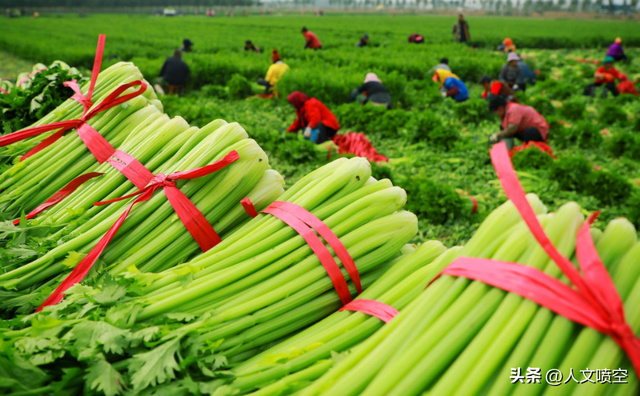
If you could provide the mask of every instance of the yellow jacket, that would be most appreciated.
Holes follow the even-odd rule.
[[[278,61],[270,66],[267,72],[265,79],[273,86],[281,79],[285,72],[289,70],[289,66],[282,62],[283,61]]]

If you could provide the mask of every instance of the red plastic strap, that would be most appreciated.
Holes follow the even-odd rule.
[[[50,198],[45,202],[36,208],[27,215],[25,219],[31,219],[35,217],[40,213],[50,207],[55,205],[63,200],[75,191],[79,187],[85,182],[96,177],[103,175],[103,173],[93,172],[79,176],[70,182],[63,188],[57,192]],[[14,225],[18,225],[20,223],[20,219],[18,219],[13,222]]]
[[[104,163],[116,150],[94,129],[86,123],[97,114],[127,101],[142,94],[146,90],[147,84],[142,81],[136,81],[125,84],[117,88],[100,103],[91,109],[92,105],[91,99],[100,69],[104,48],[105,36],[100,34],[89,89],[85,98],[75,81],[64,83],[76,93],[71,97],[84,106],[83,116],[79,119],[59,122],[26,129],[9,134],[0,137],[0,148],[5,146],[47,132],[58,130],[31,150],[20,159],[23,160],[46,148],[62,137],[67,131],[76,128],[79,135],[88,148],[100,163]],[[132,93],[119,97],[127,89],[135,86],[141,86],[138,90]]]
[[[339,311],[358,311],[378,318],[386,323],[390,322],[399,312],[391,306],[375,300],[361,299],[356,299],[342,307]]]
[[[459,258],[441,273],[457,276],[461,276],[481,281],[509,292],[518,294],[539,304],[564,317],[610,336],[625,352],[633,364],[636,373],[640,373],[640,341],[626,322],[623,303],[606,269],[598,255],[591,237],[590,226],[600,212],[593,213],[582,226],[578,232],[576,244],[576,254],[583,276],[573,266],[570,261],[560,254],[548,239],[527,200],[509,159],[505,143],[499,143],[491,149],[492,159],[500,180],[507,196],[515,205],[537,240],[575,287],[568,286],[556,279],[538,270],[518,264],[475,258]]]
[[[348,288],[347,282],[338,265],[325,245],[321,241],[319,237],[315,234],[311,228],[293,214],[278,207],[274,207],[272,204],[262,211],[272,215],[284,222],[291,227],[301,235],[318,258],[329,276],[344,306],[351,301],[351,295]]]
[[[345,247],[340,240],[330,229],[326,224],[302,207],[293,203],[285,201],[275,201],[269,206],[280,208],[292,214],[312,228],[316,230],[320,235],[332,248],[344,266],[357,289],[358,293],[362,293],[362,288],[359,273],[352,258]]]
[[[117,149],[112,156],[106,161],[112,166],[120,172],[140,190],[144,189],[151,181],[154,177],[153,173],[150,171],[136,159],[127,153]]]
[[[16,85],[19,87],[30,78],[34,76],[40,72],[44,70],[48,70],[47,69],[46,67],[37,70],[31,73],[27,76],[21,79]]]
[[[254,206],[250,199],[251,198],[246,197],[240,201],[241,204],[249,216],[253,218],[257,217],[258,215],[257,211]]]
[[[161,174],[155,176],[150,185],[141,190],[123,197],[95,203],[96,206],[103,205],[138,195],[116,222],[101,239],[95,247],[80,262],[69,275],[36,311],[41,311],[44,307],[58,303],[63,299],[65,291],[76,283],[81,282],[96,261],[107,246],[123,223],[133,207],[137,203],[149,200],[155,191],[162,188],[172,206],[189,232],[198,243],[202,250],[206,251],[221,241],[218,235],[203,215],[184,194],[176,186],[175,180],[184,179],[191,179],[207,175],[223,168],[239,159],[239,154],[234,150],[218,161],[207,166],[184,172],[176,172],[168,176]]]
[[[0,87],[0,92],[4,94],[9,94],[9,92],[1,88]]]
[[[476,199],[472,196],[468,196],[468,198],[472,201],[473,205],[472,214],[476,214],[477,212],[478,207],[478,203]]]

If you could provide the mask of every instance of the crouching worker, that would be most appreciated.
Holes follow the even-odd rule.
[[[479,83],[484,87],[484,91],[481,98],[489,100],[495,96],[500,96],[504,98],[508,101],[513,101],[515,93],[508,84],[497,80],[493,80],[490,76],[486,74],[480,77]]]
[[[614,58],[607,55],[604,61],[604,65],[599,67],[594,74],[595,82],[586,87],[583,95],[595,97],[597,87],[604,86],[601,94],[601,98],[606,98],[608,92],[611,92],[614,97],[619,95],[619,92],[616,86],[615,81],[616,79],[621,80],[621,73],[616,70],[613,66]]]
[[[461,102],[466,101],[469,97],[469,93],[466,86],[456,75],[449,71],[442,69],[436,69],[435,73],[432,80],[440,83],[440,89],[443,97],[450,97],[457,102]]]
[[[513,146],[513,138],[517,138],[524,142],[546,142],[549,131],[549,126],[546,120],[533,107],[511,102],[507,102],[504,97],[498,96],[493,96],[489,102],[489,110],[501,117],[501,131],[489,137],[489,143],[496,143],[500,141],[506,141],[508,146]]]
[[[362,104],[370,103],[377,106],[383,106],[391,109],[391,98],[389,92],[375,73],[367,73],[363,85],[353,90],[350,95],[350,101],[357,101]]]
[[[281,59],[281,57],[276,48],[272,50],[271,59],[272,64],[268,69],[265,79],[261,78],[257,80],[257,84],[261,85],[265,87],[265,94],[269,94],[276,84],[283,76],[289,69],[289,66],[284,63]]]
[[[304,138],[310,140],[315,143],[319,144],[332,139],[335,134],[340,127],[335,116],[325,105],[315,98],[310,98],[302,92],[296,91],[288,95],[288,101],[295,107],[297,118],[286,131],[291,132],[296,132],[304,129]]]

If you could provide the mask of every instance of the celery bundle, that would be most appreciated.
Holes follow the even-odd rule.
[[[245,131],[236,123],[224,125],[222,121],[215,121],[200,130],[191,130],[190,138],[183,133],[174,138],[180,144],[168,145],[176,153],[163,163],[159,160],[156,168],[152,172],[169,174],[176,171],[194,169],[214,162],[235,149],[239,154],[239,159],[223,169],[208,176],[179,182],[178,186],[199,209],[222,238],[241,222],[249,217],[238,202],[249,195],[260,209],[264,208],[282,193],[283,179],[276,173],[268,170],[269,166],[267,157],[254,140],[248,139]],[[197,253],[200,248],[177,217],[174,209],[160,190],[148,201],[135,205],[128,217],[94,267],[99,274],[101,268],[109,268],[112,273],[118,273],[131,265],[152,261],[156,264],[155,271],[169,268]],[[34,261],[9,270],[0,276],[0,286],[9,289],[25,290],[42,298],[84,257],[115,222],[131,201],[114,202],[100,211],[89,210],[91,216],[77,228],[65,233],[66,229],[47,237],[54,240],[62,236],[58,245]],[[97,197],[92,195],[93,189],[105,187],[111,199],[123,189],[110,192],[108,184],[100,184],[98,180],[94,188],[89,186],[76,197],[72,196],[69,205],[87,204]],[[181,143],[183,134],[190,139],[185,143]],[[33,286],[41,286],[38,291],[33,291]],[[132,187],[126,194],[138,190]]]
[[[357,347],[331,370],[296,395],[454,395],[555,395],[637,394],[638,386],[634,371],[629,369],[629,385],[605,386],[578,384],[572,381],[555,386],[546,383],[545,374],[549,369],[560,369],[566,377],[572,368],[578,382],[582,379],[580,372],[585,369],[630,367],[623,353],[611,339],[589,328],[585,328],[526,299],[479,282],[445,275],[438,279],[417,299],[390,323]],[[489,258],[515,262],[543,270],[550,275],[564,280],[557,265],[549,259],[522,221],[512,222],[515,209],[509,202],[491,214],[461,252],[459,256]],[[611,273],[625,303],[628,321],[636,333],[640,332],[640,322],[636,308],[640,294],[639,269],[636,264],[639,250],[634,227],[625,218],[611,221],[604,232],[592,230],[599,254]],[[535,196],[529,195],[529,199],[549,238],[564,256],[573,257],[576,233],[584,220],[579,207],[576,203],[567,203],[553,216],[544,214],[544,208]],[[524,381],[528,368],[541,368],[540,383]],[[513,368],[522,368],[523,382],[512,383]]]
[[[53,389],[77,389],[86,373],[85,392],[116,394],[125,386],[138,394],[156,391],[156,385],[163,384],[163,392],[192,383],[210,392],[230,381],[215,380],[232,375],[225,367],[246,361],[275,342],[285,339],[336,311],[342,304],[326,271],[303,238],[282,221],[270,215],[261,214],[225,236],[220,244],[184,264],[154,274],[146,271],[162,269],[166,254],[113,265],[107,275],[69,289],[63,302],[32,316],[30,321],[12,322],[13,329],[1,332],[13,359],[32,362],[28,369],[45,373],[28,385],[32,392],[49,392]],[[377,181],[371,178],[369,161],[355,158],[337,160],[304,177],[278,199],[295,203],[307,209],[324,222],[339,237],[358,268],[363,286],[373,285],[365,296],[384,299],[399,307],[407,303],[440,269],[416,272],[446,250],[434,241],[412,255],[404,246],[417,232],[417,220],[413,214],[400,210],[407,199],[404,191],[385,180]],[[36,322],[55,318],[60,321],[45,335],[38,333]],[[56,382],[64,376],[62,366],[75,372],[75,377],[58,388]],[[369,317],[344,311],[345,316],[363,321]],[[23,349],[24,344],[34,341],[43,347]],[[373,332],[381,323],[376,319],[368,331]],[[178,256],[182,251],[168,246],[170,253]],[[355,296],[355,287],[349,282],[350,292]],[[106,339],[118,340],[116,346]],[[396,287],[405,277],[404,286]],[[55,344],[58,352],[49,349]]]
[[[29,212],[42,203],[76,177],[97,167],[98,163],[81,140],[74,132],[70,131],[58,141],[23,161],[18,161],[17,155],[24,153],[51,134],[47,133],[4,147],[2,156],[14,156],[14,165],[0,173],[0,210],[9,218],[19,217],[22,212]],[[162,106],[156,98],[152,88],[148,87],[142,95],[96,115],[88,123],[94,128],[116,149],[121,145],[132,131],[140,125],[151,122],[161,114]],[[138,69],[132,63],[119,63],[100,73],[92,97],[95,106],[119,86],[143,78]],[[69,99],[31,127],[80,118],[82,114],[82,106],[75,100]],[[90,84],[85,83],[81,90],[85,95]],[[126,94],[135,91],[138,87],[132,87],[122,94]]]

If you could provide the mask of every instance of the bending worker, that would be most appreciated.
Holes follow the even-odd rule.
[[[595,97],[596,93],[596,88],[604,85],[601,98],[606,98],[609,90],[614,96],[619,96],[619,92],[616,86],[615,81],[616,79],[621,80],[622,74],[613,67],[614,60],[612,56],[607,56],[604,61],[604,64],[597,69],[594,75],[595,79],[594,83],[587,86],[584,91],[584,95]]]
[[[188,65],[181,59],[182,51],[176,49],[173,56],[166,59],[160,71],[160,76],[165,84],[169,85],[169,95],[173,94],[175,89],[179,95],[181,95],[188,81],[190,71]]]
[[[514,97],[515,93],[506,83],[496,80],[492,80],[490,76],[486,74],[480,77],[479,83],[484,87],[484,91],[481,98],[489,100],[495,96],[499,96],[504,97],[507,101],[511,101]]]
[[[502,68],[499,75],[499,79],[506,82],[509,86],[515,90],[520,90],[524,92],[526,89],[526,85],[523,80],[522,70],[519,63],[520,57],[514,52],[510,52],[507,57],[507,62]]]
[[[315,143],[319,144],[332,139],[335,134],[340,127],[334,114],[323,104],[318,100],[314,98],[310,98],[300,91],[295,91],[288,96],[288,101],[295,107],[297,118],[286,131],[291,132],[296,132],[300,130],[304,130],[304,138],[310,140]]]
[[[606,55],[606,56],[610,56],[616,61],[620,61],[625,60],[628,58],[627,57],[624,50],[622,46],[622,41],[620,37],[619,37],[615,39],[614,43],[610,46]]]
[[[449,71],[442,69],[436,69],[435,73],[432,80],[440,83],[440,88],[443,97],[450,97],[457,102],[461,102],[466,101],[469,97],[469,93],[465,84],[454,74]]]
[[[534,141],[538,142],[542,142],[546,141],[549,131],[549,126],[546,120],[533,107],[506,101],[502,96],[493,96],[489,102],[489,110],[501,117],[501,131],[490,136],[489,143],[496,143],[503,140],[507,140],[509,147],[513,142],[509,139],[516,138],[524,142]]]
[[[281,57],[277,50],[273,48],[271,56],[272,65],[270,66],[264,79],[261,78],[257,80],[257,84],[265,86],[265,93],[268,94],[271,90],[282,77],[289,69],[289,66],[284,63],[281,59]]]
[[[351,92],[350,98],[351,102],[356,100],[361,104],[370,103],[377,106],[383,106],[391,109],[391,98],[389,92],[375,73],[367,73],[364,82],[360,87],[356,88]]]
[[[322,44],[314,33],[310,31],[305,27],[303,27],[302,30],[302,34],[304,35],[305,39],[306,40],[304,49],[310,48],[309,49],[317,50],[322,48]]]

